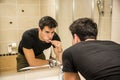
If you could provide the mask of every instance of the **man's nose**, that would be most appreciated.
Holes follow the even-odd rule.
[[[52,38],[53,36],[53,34],[51,32],[49,35],[49,38]]]

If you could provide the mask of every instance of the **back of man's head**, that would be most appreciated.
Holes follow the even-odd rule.
[[[97,29],[97,25],[92,19],[88,18],[80,18],[76,20],[70,25],[70,27],[69,28],[72,34],[72,35],[77,34],[77,35],[80,39],[81,41],[85,41],[87,39],[96,39],[98,31]]]

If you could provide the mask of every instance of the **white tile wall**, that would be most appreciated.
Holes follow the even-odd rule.
[[[119,38],[120,30],[119,32],[120,28],[120,0],[113,0],[113,8],[112,21],[112,27],[111,36],[111,40],[115,41],[116,42],[120,43],[120,36]]]

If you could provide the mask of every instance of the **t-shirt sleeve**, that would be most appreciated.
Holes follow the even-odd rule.
[[[33,48],[32,47],[33,40],[31,36],[26,33],[24,33],[22,37],[22,47],[29,49]]]
[[[77,71],[74,65],[71,53],[69,50],[65,50],[63,53],[62,57],[63,63],[63,72],[77,72]]]

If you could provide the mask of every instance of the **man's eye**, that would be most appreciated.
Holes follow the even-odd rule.
[[[55,32],[52,32],[53,35]]]
[[[46,33],[49,33],[47,30]]]

